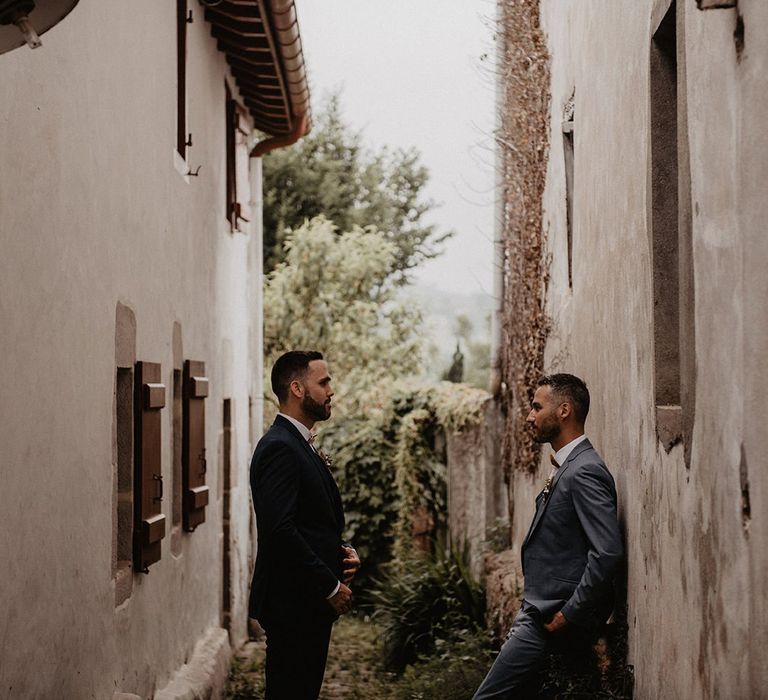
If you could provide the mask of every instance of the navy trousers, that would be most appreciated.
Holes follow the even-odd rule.
[[[265,700],[317,700],[322,685],[333,621],[291,618],[262,622],[266,636],[266,652],[265,675],[266,685]]]

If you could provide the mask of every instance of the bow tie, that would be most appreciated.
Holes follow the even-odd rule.
[[[554,454],[550,452],[550,461],[553,467],[545,483],[543,491],[544,500],[546,501],[550,493],[553,481],[559,467],[560,466],[556,460]]]

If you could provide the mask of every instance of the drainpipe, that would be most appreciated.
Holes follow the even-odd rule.
[[[249,341],[251,345],[250,357],[254,359],[252,366],[251,395],[252,404],[251,427],[254,443],[253,448],[263,432],[264,414],[264,368],[263,345],[263,195],[262,160],[258,157],[251,157],[249,164],[250,183],[251,231],[249,250],[249,263],[251,286],[249,292],[250,296],[249,305],[253,315]]]

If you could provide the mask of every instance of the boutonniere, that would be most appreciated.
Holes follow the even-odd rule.
[[[333,464],[333,458],[322,449],[318,451],[318,454],[330,471]]]
[[[554,475],[550,474],[550,476],[546,479],[544,487],[542,492],[544,501],[546,501],[550,494]]]

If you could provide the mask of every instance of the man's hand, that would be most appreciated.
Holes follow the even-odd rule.
[[[341,583],[338,592],[330,598],[327,601],[338,615],[342,615],[347,613],[351,610],[352,602],[352,591],[343,583]]]
[[[342,550],[345,556],[343,563],[343,583],[349,585],[360,568],[361,562],[355,549],[349,546],[342,545]]]
[[[568,622],[562,612],[558,611],[553,617],[551,621],[543,626],[548,633],[553,633],[561,629],[566,626]]]

